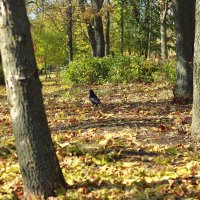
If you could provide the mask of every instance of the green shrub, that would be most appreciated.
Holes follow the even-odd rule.
[[[95,58],[85,59],[71,62],[69,65],[68,69],[64,72],[65,79],[73,83],[85,84],[86,83],[100,83],[104,82],[107,78],[109,69],[106,60],[105,62],[106,58],[102,59]]]
[[[147,60],[142,57],[136,56],[132,57],[128,56],[118,56],[114,57],[92,58],[77,60],[70,63],[67,70],[62,73],[63,80],[71,83],[82,84],[92,84],[96,83],[98,84],[107,82],[116,83],[140,82],[151,83],[160,80],[164,81],[164,79],[168,81],[173,81],[175,76],[174,67],[174,61],[167,61],[163,63],[156,62],[152,60]]]
[[[176,69],[175,67],[176,63],[176,61],[174,60],[166,60],[166,61],[158,63],[158,66],[159,68],[155,74],[154,72],[154,77],[155,81],[161,82],[163,81],[168,82],[175,83],[176,77],[175,73]]]
[[[0,66],[0,85],[4,85],[5,84],[4,77],[3,69],[1,63]]]
[[[131,65],[131,59],[130,57],[126,57],[120,56],[121,57],[109,58],[112,59],[112,64],[109,69],[110,69],[109,74],[109,82],[117,83],[124,82],[130,82],[134,80],[134,71]]]

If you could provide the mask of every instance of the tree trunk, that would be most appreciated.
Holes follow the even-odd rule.
[[[149,16],[148,31],[148,46],[147,55],[147,59],[150,59],[151,55],[151,43],[152,29],[152,9],[151,0],[148,0],[148,7],[147,5],[148,12],[147,10],[148,14],[147,15]]]
[[[91,23],[87,23],[86,26],[87,26],[87,30],[89,38],[92,48],[92,53],[93,57],[96,57],[97,55],[97,43],[95,39],[95,32],[93,27]]]
[[[184,103],[189,101],[192,99],[193,91],[193,64],[194,42],[195,20],[195,0],[173,0],[173,8],[175,24],[176,32],[176,51],[177,55],[176,76],[176,83],[173,91],[174,93],[174,101],[177,102],[184,101]]]
[[[95,38],[96,42],[96,56],[99,57],[104,57],[105,55],[105,45],[104,36],[103,25],[102,18],[99,13],[100,9],[101,10],[104,0],[92,0],[92,5],[95,12],[94,23]]]
[[[92,51],[92,56],[95,57],[97,56],[96,52],[97,46],[95,38],[95,34],[94,29],[92,25],[90,20],[85,20],[87,30],[90,43],[91,43]],[[85,5],[85,0],[79,0],[79,4],[81,12],[85,12],[85,7],[84,3]]]
[[[121,9],[120,7],[121,11],[120,9],[120,16],[121,14],[120,19],[120,52],[122,56],[124,52],[124,0],[121,0]]]
[[[196,20],[195,29],[195,35],[194,54],[194,90],[193,99],[192,118],[192,123],[191,130],[194,141],[196,141],[198,144],[200,141],[200,47],[199,49],[200,43],[200,21],[198,20]],[[196,4],[196,19],[199,19],[200,17],[200,5],[198,1]]]
[[[166,23],[166,19],[162,20],[162,18],[160,22],[160,26],[161,42],[161,58],[164,60],[168,58],[167,43],[167,30]]]
[[[66,18],[67,22],[67,26],[68,42],[68,56],[69,64],[73,59],[73,32],[72,27],[73,29],[72,18],[72,0],[67,0],[67,5],[66,14],[67,20]]]
[[[43,101],[34,52],[29,23],[26,13],[25,4],[24,0],[1,0],[0,3],[0,46],[7,90],[13,129],[15,137],[18,157],[20,169],[24,186],[24,193],[26,200],[32,196],[44,196],[45,198],[56,195],[56,190],[60,188],[65,188],[66,184],[59,165],[58,159],[55,153],[54,147],[52,142],[44,109]]]
[[[168,58],[167,43],[167,26],[166,19],[167,15],[168,7],[169,0],[163,0],[161,3],[160,20],[160,26],[161,42],[161,58],[164,60]]]
[[[110,32],[110,12],[108,11],[106,11],[106,24],[105,39],[105,50],[106,56],[110,55],[110,34],[109,36]],[[107,0],[108,6],[110,4],[110,0]]]

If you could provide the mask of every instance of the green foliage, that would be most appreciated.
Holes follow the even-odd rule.
[[[136,57],[122,56],[118,56],[114,57],[94,58],[83,59],[71,62],[67,70],[62,73],[62,78],[63,76],[64,81],[77,84],[91,84],[96,83],[98,84],[107,82],[116,83],[123,83],[138,82],[151,83],[157,81],[173,81],[175,76],[174,66],[174,62],[170,61],[166,61],[166,63],[162,63],[156,62],[152,60],[147,60],[142,57],[134,56]]]
[[[77,83],[81,84],[88,83],[100,83],[104,82],[107,78],[109,70],[109,58],[101,58],[103,59],[95,58],[91,58],[89,59],[84,59],[76,61],[71,62],[68,69],[67,68],[66,73],[63,74],[67,76],[66,77],[67,81],[69,81],[73,83]]]
[[[4,85],[5,84],[4,79],[4,75],[2,65],[0,63],[0,85]]]
[[[155,73],[154,74],[154,79],[158,81],[159,82],[163,81],[167,81],[173,83],[176,81],[175,71],[176,67],[175,69],[176,61],[174,60],[167,60],[164,62],[160,62],[159,65],[159,70]]]

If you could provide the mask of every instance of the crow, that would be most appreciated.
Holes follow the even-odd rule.
[[[98,104],[100,104],[101,103],[99,98],[97,96],[91,88],[89,91],[89,99],[94,106],[95,104],[97,108]]]

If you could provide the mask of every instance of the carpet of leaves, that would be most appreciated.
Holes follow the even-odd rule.
[[[43,88],[44,101],[50,129],[62,170],[69,188],[66,194],[59,193],[59,199],[135,199],[139,200],[154,199],[199,199],[200,195],[200,149],[197,145],[192,143],[190,136],[191,114],[191,105],[176,105],[171,102],[172,94],[170,85],[166,84],[153,84],[149,85],[139,84],[135,84],[79,86],[70,87],[66,85],[58,84],[52,81],[45,81]],[[8,199],[21,198],[23,194],[23,187],[18,165],[16,150],[12,133],[5,88],[0,85],[0,199]],[[97,108],[92,106],[88,99],[88,89],[93,88],[103,103]]]

